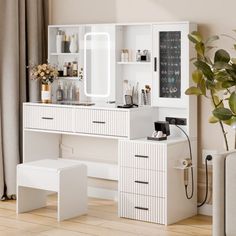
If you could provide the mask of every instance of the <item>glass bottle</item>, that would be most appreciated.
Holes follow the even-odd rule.
[[[72,64],[72,75],[73,77],[77,77],[78,75],[78,63],[75,61],[73,61]]]
[[[58,87],[56,91],[56,100],[59,101],[63,101],[63,91],[62,86],[59,80],[58,85]]]
[[[141,61],[141,50],[137,50],[136,55],[136,60],[137,62]]]
[[[64,82],[64,86],[62,87],[64,87],[63,94],[63,100],[66,100],[64,101],[68,100],[68,86],[67,82]]]

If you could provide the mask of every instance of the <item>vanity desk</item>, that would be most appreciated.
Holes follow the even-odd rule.
[[[85,105],[69,105],[53,104],[31,103],[24,103],[23,108],[23,152],[24,162],[37,160],[47,158],[67,158],[79,160],[88,166],[88,177],[112,180],[118,181],[118,139],[133,139],[149,135],[152,131],[152,107],[143,107],[128,109],[122,109],[118,108],[113,104],[97,103],[91,106]]]
[[[67,64],[76,64],[84,70],[79,69],[74,77],[63,76],[58,79],[63,85],[65,90],[74,87],[79,88],[81,101],[92,101],[92,103],[62,103],[58,104],[24,103],[23,136],[23,154],[24,162],[48,158],[67,158],[77,160],[87,165],[88,171],[88,177],[92,182],[88,181],[88,196],[118,200],[118,215],[122,217],[158,223],[168,225],[197,214],[197,101],[195,97],[185,95],[186,88],[190,87],[193,68],[188,61],[196,55],[188,40],[188,34],[196,29],[196,25],[189,22],[159,22],[155,23],[66,25],[51,25],[48,29],[48,62],[57,65],[60,70]],[[169,138],[164,141],[150,141],[145,138],[151,135],[154,129],[153,121],[165,121],[167,117],[174,117],[186,121],[181,127],[191,140],[193,168],[193,181],[191,181],[190,169],[183,168],[179,165],[180,161],[190,158],[188,141],[181,131],[175,126],[171,125]],[[77,52],[58,52],[56,40],[62,31],[66,36],[73,35],[77,37]],[[145,106],[128,109],[117,108],[115,104],[104,103],[108,101],[123,104],[126,95],[132,95],[135,99],[134,104],[149,104]],[[190,197],[192,184],[194,185],[194,191],[191,199],[187,199],[184,182],[184,174],[189,171],[187,193]],[[53,84],[54,101],[57,87],[57,80]],[[84,72],[83,77],[77,75],[80,70]]]

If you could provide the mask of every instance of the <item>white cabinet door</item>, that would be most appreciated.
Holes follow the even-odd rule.
[[[45,130],[52,130],[66,132],[72,132],[73,130],[73,115],[72,108],[44,106],[39,106],[25,105],[24,108],[24,128],[40,129]]]
[[[185,94],[185,90],[188,88],[191,75],[189,75],[189,46],[188,35],[191,29],[191,25],[188,23],[182,23],[177,24],[157,24],[153,26],[153,53],[154,61],[153,72],[152,105],[162,107],[186,107],[188,100]]]
[[[129,112],[127,111],[106,110],[94,109],[84,109],[80,108],[82,109],[76,109],[75,112],[75,132],[98,135],[115,136],[124,137],[128,137],[129,133]]]

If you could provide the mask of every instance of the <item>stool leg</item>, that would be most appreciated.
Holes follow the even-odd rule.
[[[47,192],[39,189],[30,188],[21,186],[17,186],[17,214],[30,211],[36,209],[41,208],[46,206],[47,194]]]
[[[58,203],[58,221],[60,221],[78,216],[82,215],[86,213],[87,213],[87,170],[86,166],[81,166],[79,170],[78,171],[78,167],[60,171],[59,176],[59,180]]]

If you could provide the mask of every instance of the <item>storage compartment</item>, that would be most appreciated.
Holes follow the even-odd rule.
[[[121,217],[140,220],[145,221],[157,223],[161,224],[165,224],[166,214],[165,208],[166,202],[164,198],[160,198],[148,196],[131,194],[127,193],[122,193],[120,194],[119,205],[119,212]]]
[[[156,144],[148,143],[136,142],[124,141],[120,141],[119,144],[120,145],[119,150],[119,156],[120,166],[138,168],[149,170],[165,171],[166,167],[166,157],[167,153],[166,146],[165,144]]]
[[[94,110],[84,109],[76,109],[75,112],[76,112],[75,119],[75,131],[81,133],[103,135],[111,136],[128,137],[129,133],[129,115],[128,111],[105,110],[93,109]]]
[[[72,118],[72,108],[44,106],[35,106],[28,105],[24,106],[24,128],[40,129],[45,130],[50,130],[70,132],[73,131]]]
[[[143,170],[139,169],[129,168],[122,167],[121,169],[120,167],[120,178],[119,185],[120,191],[130,193],[140,194],[158,197],[165,197],[166,195],[166,187],[165,176],[165,172],[160,172],[148,170]]]

